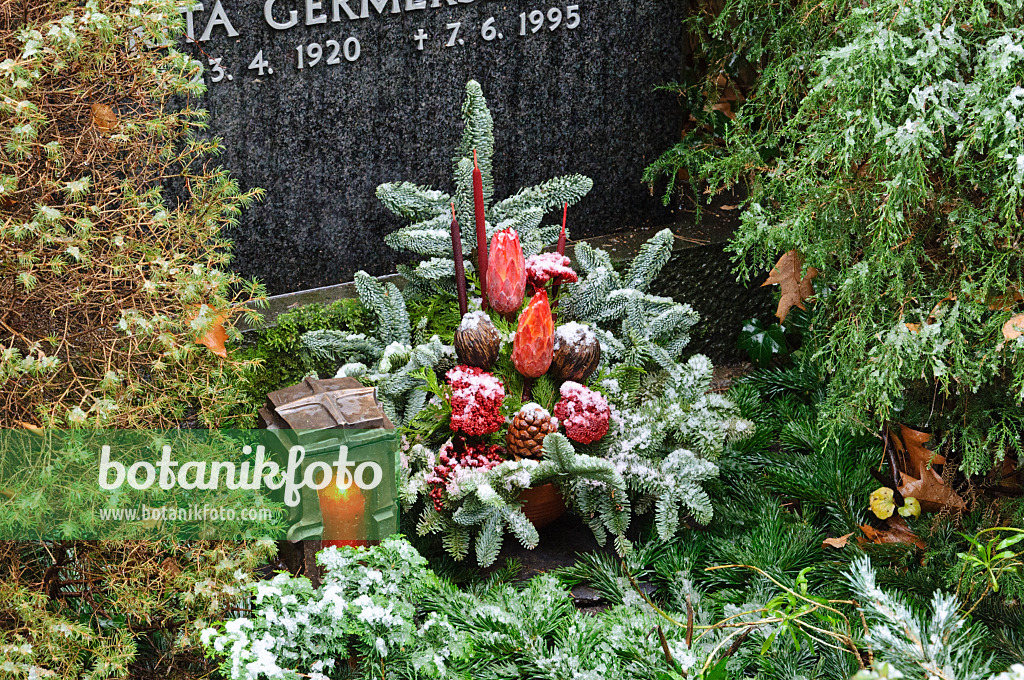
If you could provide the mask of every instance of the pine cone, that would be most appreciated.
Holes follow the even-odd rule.
[[[454,345],[459,361],[463,364],[487,370],[491,368],[497,360],[501,343],[501,335],[485,312],[477,311],[465,315],[454,335]]]
[[[589,377],[598,367],[601,355],[600,344],[594,332],[585,326],[573,322],[558,327],[554,335],[553,354],[551,369],[560,380],[578,382],[584,385]]]
[[[557,421],[547,410],[535,403],[529,403],[522,407],[513,419],[508,429],[506,437],[507,450],[517,458],[541,458],[543,441],[547,434],[557,431]]]

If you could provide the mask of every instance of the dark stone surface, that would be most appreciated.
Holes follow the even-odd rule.
[[[711,244],[676,250],[651,288],[653,293],[673,297],[676,301],[688,303],[700,313],[701,319],[686,350],[687,354],[700,353],[709,357],[714,364],[732,364],[749,360],[749,356],[737,347],[737,339],[744,320],[753,316],[768,319],[774,314],[773,292],[771,287],[759,288],[759,280],[746,285],[737,282],[732,269],[731,254],[724,251],[724,243]]]
[[[382,236],[402,224],[379,205],[373,191],[381,182],[405,179],[450,190],[451,155],[461,133],[459,110],[467,79],[481,81],[495,120],[497,149],[495,167],[497,198],[560,173],[580,172],[595,179],[595,189],[571,214],[574,236],[581,237],[670,222],[671,215],[639,180],[644,166],[678,139],[682,111],[672,95],[654,92],[655,86],[677,79],[684,49],[682,21],[686,4],[680,0],[579,0],[580,26],[519,36],[520,12],[559,7],[564,14],[568,1],[479,0],[435,8],[391,14],[392,0],[380,16],[370,2],[368,19],[331,23],[331,0],[322,0],[328,23],[305,27],[305,4],[300,0],[277,0],[273,12],[279,22],[297,9],[299,24],[286,30],[271,29],[263,17],[263,0],[222,0],[237,37],[227,37],[224,26],[215,26],[196,57],[219,59],[232,79],[211,84],[203,103],[211,112],[211,133],[223,137],[227,151],[220,159],[245,188],[265,187],[267,199],[246,212],[236,232],[236,269],[261,278],[273,294],[345,282],[360,268],[377,275],[392,272],[395,254],[381,242]],[[344,39],[356,36],[362,47],[358,61],[318,65],[298,71],[296,45]],[[201,38],[214,9],[214,0],[205,0],[205,10],[194,12],[195,35]],[[261,76],[247,67],[261,48],[275,74]],[[504,38],[485,43],[480,25],[492,15]],[[464,45],[447,48],[447,23],[460,21]],[[412,37],[421,26],[430,36],[420,53]],[[358,14],[360,0],[348,2]]]

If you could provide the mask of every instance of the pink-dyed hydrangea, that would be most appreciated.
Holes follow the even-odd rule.
[[[554,416],[561,421],[569,438],[580,443],[589,444],[602,438],[608,432],[611,413],[610,407],[602,395],[577,382],[565,381],[560,388],[561,399],[554,408]]]
[[[552,280],[556,283],[569,283],[578,281],[578,274],[570,267],[571,263],[569,258],[556,252],[551,252],[530,256],[526,261],[527,282],[535,289],[545,285]]]
[[[472,436],[486,435],[498,431],[506,420],[500,410],[506,394],[502,383],[497,377],[476,367],[461,365],[448,371],[446,375],[452,387],[451,407],[452,405],[451,429]]]

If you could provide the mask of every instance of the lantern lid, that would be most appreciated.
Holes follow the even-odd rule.
[[[307,377],[301,383],[267,394],[267,404],[259,410],[260,427],[276,429],[310,430],[333,429],[369,429],[378,428],[393,429],[393,425],[387,417],[376,397],[376,388],[363,386],[354,378],[315,379]]]

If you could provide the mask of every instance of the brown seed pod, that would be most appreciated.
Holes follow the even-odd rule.
[[[476,311],[465,315],[454,335],[454,345],[459,361],[463,364],[489,370],[497,360],[501,343],[501,336],[486,313],[481,311]]]
[[[557,327],[554,337],[554,349],[551,370],[559,380],[577,382],[584,384],[589,377],[598,367],[601,355],[600,344],[594,332],[589,327],[573,322]]]
[[[506,440],[507,450],[517,458],[541,458],[544,438],[557,430],[558,421],[547,410],[535,403],[528,403],[522,407],[513,419],[508,429]]]

